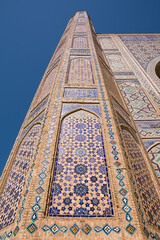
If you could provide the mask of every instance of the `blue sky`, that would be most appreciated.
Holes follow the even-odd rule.
[[[0,128],[0,175],[3,169],[14,142],[31,102],[37,88],[50,59],[69,20],[75,13],[76,11],[83,10],[87,11],[91,19],[97,33],[137,33],[160,32],[159,18],[160,0],[155,0],[151,1],[145,0],[136,0],[132,1],[124,0],[114,0],[110,1],[104,0],[93,1],[85,0],[78,1],[74,0],[62,1],[48,0],[6,0],[0,2],[0,80],[1,84],[0,105],[1,109]]]

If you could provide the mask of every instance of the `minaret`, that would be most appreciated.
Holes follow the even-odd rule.
[[[126,239],[150,239],[160,233],[160,198],[158,190],[158,184],[141,139],[127,106],[115,80],[113,73],[104,54],[91,21],[86,12],[76,12],[69,22],[46,70],[16,140],[4,170],[1,178],[0,199],[1,212],[0,225],[0,233],[1,239],[74,239]]]

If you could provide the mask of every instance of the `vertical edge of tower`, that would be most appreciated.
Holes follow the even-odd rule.
[[[112,70],[110,68],[92,24],[86,12],[77,12],[69,22],[53,56],[47,68],[24,121],[14,146],[3,174],[5,176],[2,180],[1,192],[3,197],[7,196],[7,186],[11,185],[9,176],[12,174],[13,179],[17,174],[17,179],[20,183],[21,188],[17,194],[17,205],[11,206],[11,210],[6,209],[9,218],[12,211],[16,215],[11,218],[12,222],[5,220],[1,232],[1,239],[55,239],[104,239],[108,237],[111,239],[146,239],[149,235],[150,230],[155,233],[159,227],[155,225],[156,217],[152,220],[150,213],[152,205],[148,206],[149,202],[145,197],[146,192],[152,190],[152,201],[154,206],[159,201],[158,184],[149,162],[139,134],[127,106],[115,80]],[[55,174],[57,170],[58,148],[61,125],[65,117],[77,110],[87,111],[90,114],[100,115],[100,120],[106,160],[106,165],[108,182],[102,186],[108,188],[108,193],[101,190],[100,195],[103,195],[104,206],[110,195],[110,207],[103,211],[104,215],[94,216],[75,215],[68,212],[66,217],[59,214],[60,210],[55,206],[54,210],[58,211],[53,214],[52,201],[52,197],[55,190],[52,186],[55,179]],[[81,80],[74,69],[77,65],[71,65],[72,59],[87,59],[86,64],[89,59],[91,69],[90,76],[85,76],[87,83]],[[74,38],[87,38],[88,44],[86,48],[73,47]],[[22,172],[17,168],[18,164],[24,165],[24,158],[27,166],[23,166]],[[77,89],[83,95],[85,91],[90,95],[82,96],[77,94]],[[143,167],[142,171],[136,172],[139,163]],[[12,191],[16,193],[16,187],[11,186]],[[146,178],[146,185],[143,185],[143,178]],[[89,92],[97,92],[94,97]],[[90,202],[90,207],[93,208],[94,204]],[[141,216],[137,209],[141,208]],[[79,84],[74,82],[77,77]],[[4,202],[5,207],[9,206]],[[28,145],[33,143],[33,147]],[[71,93],[66,94],[67,91]]]

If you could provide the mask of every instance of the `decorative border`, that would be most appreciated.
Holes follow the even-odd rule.
[[[126,47],[123,42],[118,35],[112,35],[112,40],[116,41],[116,44],[120,50],[120,51],[126,59],[130,65],[133,71],[138,78],[138,79],[144,87],[146,89],[151,90],[155,89],[153,90],[158,94],[160,94],[160,92],[158,88],[153,84],[151,79],[146,75],[146,73],[141,66],[135,63],[136,62],[138,62],[134,59],[133,61],[133,57],[129,51]],[[152,99],[152,96],[151,97]]]
[[[119,152],[117,151],[116,142],[114,139],[114,133],[112,128],[111,119],[110,115],[109,114],[108,107],[106,103],[106,100],[103,88],[103,84],[102,83],[98,65],[94,51],[94,50],[91,37],[89,33],[89,35],[90,41],[92,54],[93,56],[97,76],[100,90],[102,103],[103,103],[103,107],[105,115],[106,122],[107,122],[106,126],[108,129],[108,134],[111,140],[110,143],[112,146],[113,151],[111,152],[114,156],[115,161],[114,164],[117,168],[116,170],[118,174],[117,175],[116,177],[119,181],[119,185],[121,188],[119,192],[122,197],[123,195],[122,202],[124,203],[124,207],[123,205],[122,209],[125,213],[125,220],[129,222],[131,222],[133,218],[131,217],[130,213],[132,209],[130,208],[128,204],[128,200],[125,196],[127,195],[128,191],[124,188],[125,184],[123,180],[124,180],[125,176],[122,175],[120,167],[121,164],[118,156]],[[132,235],[135,233],[136,229],[133,225],[129,224],[125,229],[126,231]]]
[[[158,236],[157,234],[155,235],[151,232],[149,234],[149,232],[146,228],[145,226],[146,224],[144,217],[144,214],[142,209],[141,208],[141,204],[139,200],[139,198],[137,192],[136,186],[133,176],[132,172],[130,170],[130,181],[131,181],[133,185],[134,195],[136,199],[138,206],[138,211],[140,215],[142,223],[144,227],[143,226],[143,231],[147,237],[148,239],[149,235],[156,236]],[[114,108],[113,107],[113,111],[117,125],[119,133],[119,134],[124,150],[125,151],[125,150],[123,138],[121,134],[121,132],[118,119],[117,118]],[[128,232],[129,232],[129,230],[133,231],[134,234],[133,228],[134,226],[133,227],[130,223],[126,228],[125,230]],[[128,166],[129,164],[129,162],[128,157],[126,153],[127,152],[125,152],[125,156],[127,161]],[[158,239],[160,238],[156,238],[154,239]]]
[[[12,234],[15,236],[17,235],[20,229],[19,224],[21,221],[21,216],[25,208],[24,207],[29,190],[30,183],[33,176],[33,169],[35,166],[36,158],[38,154],[39,145],[40,145],[43,132],[43,128],[44,128],[47,117],[48,110],[50,106],[51,100],[56,83],[56,81],[60,66],[60,64],[59,64],[54,83],[48,104],[43,122],[41,129],[41,133],[40,133],[37,145],[35,154],[33,160],[33,164],[32,162],[30,174],[27,180],[26,189],[26,190],[23,195],[23,198],[20,210],[18,211],[19,216],[17,220],[17,225],[13,231],[11,230],[7,235],[6,231],[2,236],[2,238],[0,235],[0,239],[4,239],[9,238],[13,235]],[[44,185],[44,180],[47,176],[44,172],[48,169],[44,166],[46,166],[50,163],[47,160],[48,156],[47,154],[43,157],[45,158],[41,163],[43,166],[41,170],[42,171],[39,175],[40,181],[38,182],[39,186],[36,190],[35,190],[38,195],[35,198],[35,203],[31,208],[33,212],[32,216],[31,217],[32,222],[35,222],[38,218],[37,213],[41,208],[39,204],[39,203],[41,199],[40,194],[45,191],[44,190],[42,187],[43,183]],[[47,142],[46,149],[44,152],[50,147],[50,144],[48,144],[53,140],[49,139],[54,136],[52,134],[54,131],[51,129],[55,127],[51,126],[56,124],[52,123],[49,125],[51,125],[48,137],[50,138],[45,141]],[[31,223],[27,228],[28,232],[31,233],[35,232],[38,228],[34,223]],[[60,95],[60,91],[59,90],[57,96],[55,99],[55,107],[53,111],[55,114],[58,110],[57,111],[58,100],[58,96]],[[60,85],[62,85],[63,76],[62,76]],[[52,120],[54,123],[55,119],[56,118],[52,117],[53,118]],[[62,75],[64,75],[64,70],[63,73]]]
[[[47,225],[44,225],[42,228],[42,229],[44,232],[51,231],[51,233],[55,235],[57,233],[60,231],[60,232],[65,233],[68,231],[70,231],[75,237],[80,230],[82,230],[86,235],[90,235],[88,234],[93,230],[97,233],[102,232],[102,231],[107,235],[109,235],[113,230],[115,233],[119,233],[121,230],[120,228],[116,226],[117,227],[111,227],[107,224],[106,223],[103,227],[97,226],[95,226],[94,229],[91,228],[89,224],[85,224],[81,229],[77,224],[72,224],[74,225],[69,228],[69,229],[65,226],[59,227],[55,222],[51,227]]]
[[[65,73],[66,64],[70,45],[68,43],[65,59],[65,63],[63,69],[62,76],[60,82],[58,93],[55,99],[55,106],[53,112],[52,120],[50,124],[50,129],[48,132],[48,138],[46,141],[46,148],[44,151],[45,155],[43,161],[40,163],[42,164],[41,173],[38,175],[40,179],[38,183],[39,187],[35,190],[37,194],[35,198],[35,204],[31,207],[33,212],[31,217],[32,223],[27,227],[27,231],[31,234],[35,232],[38,228],[35,223],[38,218],[37,212],[42,208],[39,204],[41,200],[41,193],[44,192],[43,185],[45,180],[47,176],[46,174],[47,166],[49,163],[47,159],[49,158],[48,154],[50,153],[50,143],[54,140],[50,139],[53,137],[54,133],[55,122],[57,117],[58,107],[60,103],[60,94],[63,84],[63,77]],[[96,72],[98,80],[105,117],[107,123],[106,125],[108,129],[108,134],[110,138],[110,143],[112,146],[112,152],[111,152],[114,156],[115,161],[114,164],[117,168],[117,174],[116,178],[118,179],[120,188],[119,193],[122,197],[122,201],[124,205],[121,210],[125,212],[125,219],[128,223],[132,221],[132,217],[130,216],[131,208],[128,204],[128,200],[125,196],[129,193],[124,187],[125,185],[124,180],[125,176],[122,175],[122,171],[120,168],[121,163],[119,162],[118,153],[116,145],[116,141],[114,139],[114,133],[112,128],[111,119],[106,102],[105,95],[103,90],[103,86],[100,75],[99,71],[99,67],[97,63],[96,56],[94,53],[94,49],[92,43],[92,39],[89,33],[91,48],[96,69]],[[41,228],[43,232],[51,231],[53,235],[59,232],[65,233],[69,230],[74,236],[81,230],[87,235],[93,230],[97,233],[104,231],[103,232],[108,236],[112,231],[118,233],[122,230],[117,226],[112,228],[107,223],[102,227],[96,225],[93,229],[86,223],[82,228],[75,224],[69,229],[65,226],[60,227],[55,223],[51,226],[45,225]],[[35,165],[36,158],[37,156],[42,134],[51,100],[56,81],[56,78],[55,81],[50,98],[47,109],[37,146],[36,153],[35,152],[33,163],[31,167],[30,175],[27,181],[26,192],[25,190],[24,197],[22,202],[22,206],[19,212],[19,217],[17,221],[17,225],[13,232],[11,230],[8,234],[5,232],[0,239],[4,239],[12,237],[12,232],[16,236],[19,230],[19,224],[21,220],[21,215],[24,210],[24,206],[26,199],[27,194],[28,196],[30,182],[32,178],[33,169]],[[131,236],[135,233],[136,229],[134,226],[129,223],[125,229]],[[159,239],[157,234],[150,233],[151,239]],[[149,232],[144,228],[144,232]],[[88,26],[90,24],[87,22]],[[71,40],[72,33],[70,38]],[[131,180],[133,181],[133,177]]]
[[[38,175],[40,179],[38,183],[39,187],[35,190],[37,194],[37,195],[35,198],[35,203],[31,208],[33,211],[33,213],[31,217],[32,222],[27,228],[28,232],[31,234],[35,232],[38,228],[35,224],[34,222],[39,219],[37,214],[38,212],[41,208],[39,204],[40,200],[41,202],[41,196],[40,198],[41,193],[45,191],[42,186],[43,186],[45,179],[47,176],[47,174],[45,173],[47,169],[47,164],[48,166],[49,162],[47,159],[49,158],[48,154],[51,152],[50,149],[50,143],[54,141],[52,139],[54,134],[55,122],[57,117],[58,107],[60,104],[60,96],[63,84],[64,77],[69,53],[70,45],[74,28],[73,28],[68,45],[66,52],[65,58],[64,60],[65,64],[63,65],[63,69],[61,75],[58,92],[56,97],[55,98],[55,103],[53,108],[53,112],[52,119],[50,123],[50,129],[48,132],[48,138],[46,141],[46,148],[44,151],[45,155],[44,156],[44,160],[40,163],[42,164],[41,173]],[[53,93],[54,87],[53,87],[51,95],[52,98]],[[52,228],[51,226],[53,235],[54,234],[53,225]],[[58,76],[56,76],[54,85],[55,85],[57,77]],[[49,109],[50,101],[49,103],[48,107]],[[57,71],[57,75],[58,73],[60,71]],[[57,226],[58,227],[56,224],[55,227]],[[50,100],[51,102],[51,97]]]

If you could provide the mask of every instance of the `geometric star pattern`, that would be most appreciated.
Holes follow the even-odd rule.
[[[109,186],[109,182],[107,166],[105,155],[100,121],[95,115],[85,111],[81,110],[73,113],[64,118],[62,122],[61,131],[59,141],[56,163],[53,184],[50,203],[49,216],[60,216],[69,217],[73,216],[86,217],[93,217],[100,216],[104,217],[109,216],[113,216],[113,211]]]

